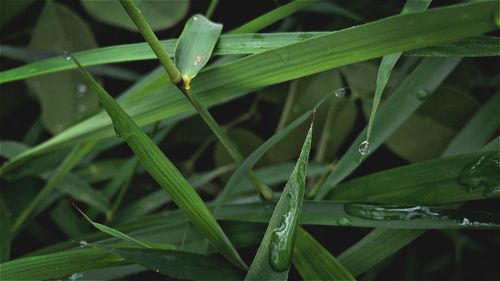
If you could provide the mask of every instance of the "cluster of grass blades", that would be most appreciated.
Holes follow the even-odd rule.
[[[184,17],[185,25],[178,23],[178,39],[158,40],[159,14],[169,3],[134,0],[118,0],[108,7],[129,21],[122,27],[140,33],[146,42],[67,52],[43,44],[42,36],[54,27],[64,46],[73,46],[80,41],[71,39],[67,31],[79,30],[97,46],[88,26],[76,13],[56,1],[48,0],[33,33],[29,48],[2,43],[2,60],[32,62],[0,72],[1,87],[10,91],[11,82],[27,79],[27,85],[39,100],[42,112],[22,139],[0,140],[0,155],[6,160],[0,168],[1,191],[0,202],[0,280],[129,280],[156,278],[191,280],[343,280],[388,278],[380,272],[402,264],[391,257],[404,256],[407,270],[396,279],[419,279],[441,275],[453,260],[459,267],[464,251],[483,252],[482,258],[493,252],[488,245],[498,246],[499,213],[500,183],[500,128],[498,79],[485,76],[474,57],[499,57],[499,1],[481,1],[443,6],[430,0],[406,1],[399,14],[374,17],[352,3],[343,6],[327,1],[291,1],[231,30],[209,19],[226,3],[212,0],[205,14],[185,15],[189,2],[174,5],[169,27]],[[401,250],[431,229],[452,243],[455,255],[446,253],[429,262],[416,262],[415,253]],[[57,99],[43,92],[58,88],[39,84],[53,80],[76,88],[77,96],[70,104],[57,105]],[[332,25],[324,32],[296,31],[308,26],[299,12],[324,15]],[[129,63],[153,59],[160,66],[144,76],[126,66],[107,66],[111,63]],[[110,94],[114,88],[93,75],[134,83],[117,98]],[[114,22],[97,10],[92,1],[82,0],[84,8],[99,21]],[[28,1],[24,4],[8,4],[7,22],[32,4]],[[199,173],[197,165],[208,155],[211,169]],[[179,156],[172,147],[193,147],[188,157]],[[494,281],[499,271],[480,273],[473,276]],[[466,235],[474,231],[483,234],[488,243]],[[256,92],[254,104],[249,107],[246,99]],[[237,105],[244,95],[245,113]],[[87,113],[98,102],[103,109]],[[470,94],[475,88],[485,92],[479,96]],[[65,108],[76,107],[75,117]],[[235,115],[230,122],[216,121]],[[255,123],[265,127],[250,131]],[[274,134],[269,134],[269,126],[276,126]],[[257,33],[266,28],[277,32]],[[54,135],[44,136],[45,129]]]

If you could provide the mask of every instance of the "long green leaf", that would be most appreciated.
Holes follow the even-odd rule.
[[[52,254],[22,258],[0,264],[0,269],[3,280],[44,280],[61,278],[76,272],[80,272],[92,269],[124,264],[123,258],[116,254],[98,249],[87,248],[78,250],[66,251]]]
[[[439,43],[452,41],[480,34],[496,28],[493,18],[493,11],[499,7],[497,2],[481,2],[434,9],[428,11],[390,17],[371,23],[343,30],[244,58],[232,63],[208,69],[200,73],[192,86],[204,104],[211,105],[225,101],[245,91],[315,73],[328,69],[396,52],[434,45]],[[149,98],[133,99],[122,105],[137,122],[142,125],[182,113],[186,114],[189,107],[181,97],[177,97],[176,87],[167,87],[149,94]],[[23,154],[1,169],[4,173],[37,154],[59,146],[87,140],[91,138],[101,138],[111,135],[110,123],[104,114],[87,120]],[[163,73],[157,73],[156,82],[164,78]],[[455,17],[456,14],[466,14],[466,17]],[[381,35],[376,37],[370,35],[374,33]]]
[[[135,239],[124,233],[115,229],[99,223],[93,222],[87,215],[77,208],[79,212],[83,215],[86,220],[96,228],[101,231],[114,237],[119,238],[132,243],[132,244],[136,244],[141,247],[155,249],[162,249],[166,250],[171,249],[175,249],[175,246],[171,245],[165,244],[160,245],[142,241]]]
[[[178,206],[189,218],[193,224],[212,244],[217,249],[225,256],[238,266],[246,267],[245,263],[241,259],[229,240],[208,210],[205,204],[191,186],[175,167],[172,163],[130,117],[102,87],[94,81],[88,72],[84,69],[80,67],[83,77],[87,82],[96,92],[103,106],[113,121],[114,127],[117,134],[126,141],[146,169],[169,195]]]
[[[389,138],[395,130],[414,112],[423,101],[417,98],[418,91],[425,91],[430,94],[435,90],[459,62],[459,58],[426,58],[415,69],[400,85],[392,94],[390,98],[383,105],[378,114],[378,122],[374,124],[374,132],[370,144],[372,152]],[[360,145],[366,137],[366,127],[358,136],[336,165],[335,169],[328,177],[316,195],[314,199],[320,199],[326,196],[330,190],[347,176],[361,164],[360,160]]]
[[[313,237],[306,231],[301,228],[297,229],[297,241],[295,244],[293,259],[293,263],[304,280],[356,280],[338,260],[334,257]]]
[[[12,227],[12,231],[14,234],[18,232],[24,223],[32,214],[35,209],[40,203],[44,199],[62,182],[64,178],[79,161],[91,150],[95,143],[91,142],[86,144],[80,145],[74,148],[67,156],[57,169],[51,176],[46,183],[42,189],[30,203],[21,213],[15,220]]]
[[[306,137],[302,150],[296,165],[286,185],[270,220],[265,234],[261,244],[246,276],[244,280],[283,280],[287,278],[289,266],[290,266],[298,223],[300,219],[305,186],[306,173],[312,137],[312,130],[313,122]]]
[[[443,153],[443,155],[452,155],[476,151],[483,147],[490,138],[500,126],[500,116],[498,110],[498,106],[500,103],[500,92],[491,97],[469,121],[446,148]]]
[[[286,33],[272,33],[232,35],[222,35],[214,50],[214,55],[245,55],[259,53],[303,41],[311,38],[329,34],[329,32],[290,32]],[[402,55],[411,56],[438,56],[477,57],[500,56],[500,52],[497,47],[500,41],[499,37],[477,36],[449,43],[439,44],[435,46],[406,51]],[[75,57],[80,61],[83,66],[90,66],[113,63],[148,60],[157,58],[146,43],[135,43],[107,47],[74,53]],[[57,56],[1,72],[0,84],[32,77],[77,68],[74,64],[62,59],[61,56]],[[90,69],[95,73],[128,80],[136,78],[136,74],[127,70],[111,68],[102,66]],[[8,58],[21,59],[26,60],[26,55],[36,51],[6,45],[0,45],[3,51],[2,55]],[[177,39],[159,41],[169,54],[174,54]]]
[[[403,229],[399,230],[383,229],[378,228],[372,231],[361,240],[338,256],[338,260],[355,276],[362,274],[372,266],[414,240],[424,232],[423,230],[411,229]],[[392,245],[389,248],[388,245]]]
[[[402,52],[397,52],[383,57],[378,70],[376,86],[372,107],[368,123],[367,129],[366,142],[370,142],[371,131],[376,114],[382,95],[384,89],[388,81],[390,75],[396,63],[402,55]],[[401,14],[416,12],[426,10],[430,4],[432,0],[417,1],[407,0],[402,10]]]
[[[490,152],[482,152],[432,160],[383,171],[349,181],[334,188],[327,198],[334,200],[342,200],[372,202],[391,202],[399,204],[442,204],[489,198],[487,187],[470,189],[465,183],[473,181],[473,175],[467,172],[467,167],[482,158],[492,153]],[[485,167],[478,167],[478,171],[485,182],[493,182],[498,175],[498,171],[490,170]]]
[[[243,276],[242,272],[237,270],[232,266],[223,260],[216,257],[211,257],[199,254],[174,251],[162,251],[147,249],[137,249],[139,250],[115,248],[113,251],[121,256],[129,262],[141,265],[161,274],[180,279],[195,280],[241,280]]]

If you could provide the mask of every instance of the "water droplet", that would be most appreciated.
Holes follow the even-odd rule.
[[[419,90],[416,94],[417,99],[422,101],[428,98],[431,94],[431,92],[427,90],[423,89]]]
[[[196,21],[199,19],[195,16],[194,18],[193,16],[193,20]]]
[[[68,278],[68,280],[77,280],[83,278],[83,273],[79,272],[81,273],[75,273],[71,274]]]
[[[359,146],[358,150],[360,154],[364,156],[365,155],[369,154],[371,151],[371,144],[366,140],[359,145]]]
[[[334,91],[336,97],[344,97],[346,93],[346,88],[338,88],[340,89],[336,89],[335,92]]]
[[[79,104],[77,107],[77,111],[81,113],[84,113],[87,109],[85,105],[83,104]]]
[[[71,60],[71,56],[70,52],[65,50],[63,53],[63,58],[68,61]]]
[[[156,269],[155,272],[159,273],[161,271],[158,269]]]
[[[342,218],[337,219],[337,225],[342,226],[351,226],[352,224],[351,220],[347,219],[349,218],[342,217]]]
[[[84,84],[78,84],[77,87],[77,92],[80,94],[82,94],[86,92],[87,90],[87,86]]]
[[[461,224],[464,226],[468,226],[470,223],[469,219],[465,218],[463,218],[463,220]]]
[[[79,246],[83,248],[84,247],[88,246],[88,242],[84,240],[82,240],[79,242]]]
[[[425,219],[441,218],[444,219],[448,217],[442,214],[427,207],[418,206],[406,207],[390,205],[374,205],[358,204],[352,203],[354,204],[345,204],[344,209],[349,215],[356,216],[362,218],[374,220],[386,221],[391,220],[402,220]]]
[[[472,192],[479,188],[483,188],[483,195],[487,197],[496,197],[500,196],[500,178],[497,173],[500,169],[500,152],[491,152],[482,156],[465,166],[460,173],[457,180],[459,184],[465,186],[467,192]]]
[[[296,227],[298,223],[297,208],[294,196],[292,193],[287,193],[285,198],[286,200],[286,211],[282,216],[277,228],[274,229],[271,235],[271,239],[269,253],[269,262],[272,269],[276,272],[282,272],[287,270],[290,266]]]

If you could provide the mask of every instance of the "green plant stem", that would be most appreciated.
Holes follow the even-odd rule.
[[[96,142],[89,142],[75,147],[67,156],[64,160],[59,166],[50,178],[42,189],[37,195],[30,203],[20,214],[16,219],[13,225],[11,230],[14,235],[19,231],[21,227],[41,201],[47,197],[61,182],[64,178],[72,169],[94,146]]]
[[[331,162],[333,163],[329,164],[326,170],[315,183],[306,194],[306,199],[313,199],[318,190],[323,184],[326,180],[330,174],[331,174],[335,167],[335,162]]]
[[[225,147],[230,155],[237,163],[241,163],[244,159],[235,146],[205,107],[199,102],[195,96],[191,94],[179,84],[182,79],[178,70],[175,66],[155,35],[147,22],[142,16],[140,11],[132,0],[119,0],[143,36],[155,53],[164,67],[173,83],[181,90],[209,127]],[[251,170],[248,174],[249,179],[256,187],[263,199],[272,200],[272,190],[268,187],[260,182],[253,171]],[[177,72],[174,76],[173,72]]]
[[[297,94],[298,82],[298,80],[294,80],[290,82],[289,92],[287,96],[283,110],[278,124],[276,129],[276,133],[282,130],[285,126],[292,109],[292,106],[294,102],[295,98]]]
[[[208,8],[206,13],[206,17],[210,19],[212,16],[218,4],[219,0],[211,0],[211,2]]]
[[[183,92],[193,106],[198,112],[202,118],[216,136],[226,149],[230,155],[238,164],[242,162],[244,158],[238,150],[234,144],[225,133],[223,129],[219,126],[215,120],[204,106],[202,105],[194,94],[190,94],[183,90]],[[272,193],[271,189],[259,181],[252,169],[248,173],[248,177],[252,183],[256,186],[262,198],[266,200],[272,200]]]
[[[160,61],[162,65],[167,73],[170,79],[173,84],[178,84],[182,79],[181,75],[180,73],[167,53],[163,48],[160,43],[158,39],[147,22],[143,16],[141,12],[132,0],[120,0],[120,2],[143,36],[149,44],[152,49]]]

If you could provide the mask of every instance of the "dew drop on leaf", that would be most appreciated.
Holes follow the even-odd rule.
[[[365,155],[369,154],[371,150],[371,144],[366,140],[359,145],[359,146],[358,150],[360,154],[364,156]]]
[[[427,99],[430,96],[431,92],[427,90],[423,89],[419,90],[416,94],[417,99],[422,101]]]
[[[351,226],[352,224],[351,220],[347,219],[349,218],[342,217],[342,218],[337,219],[337,225],[342,226]]]
[[[82,247],[82,248],[87,246],[88,244],[88,242],[84,240],[82,240],[79,242],[79,246]]]
[[[472,192],[479,188],[483,188],[483,195],[487,197],[495,197],[500,195],[500,178],[498,175],[498,171],[500,171],[500,152],[492,152],[484,155],[473,161],[464,167],[460,173],[457,180],[459,184],[465,186],[467,192]]]
[[[64,59],[68,61],[71,60],[71,55],[69,51],[64,51],[63,56]]]
[[[80,94],[82,94],[86,92],[87,90],[87,88],[85,84],[78,84],[77,87],[77,92]]]
[[[344,97],[346,92],[346,88],[338,88],[340,89],[336,89],[335,92],[334,91],[336,97]]]

